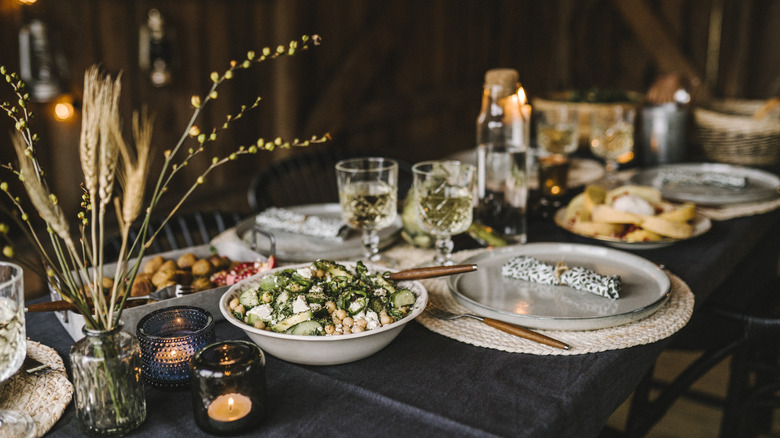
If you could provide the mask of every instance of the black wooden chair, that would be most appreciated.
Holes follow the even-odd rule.
[[[720,437],[753,437],[771,427],[773,410],[780,407],[780,274],[778,264],[780,241],[780,229],[762,244],[763,249],[756,258],[744,261],[738,268],[746,273],[739,278],[753,278],[757,280],[748,283],[733,281],[722,286],[694,316],[691,321],[672,341],[671,350],[703,350],[703,354],[667,385],[653,380],[653,368],[649,371],[633,395],[623,437],[644,437],[657,422],[661,420],[674,402],[684,396],[721,407],[723,413],[720,429]],[[716,400],[690,391],[691,386],[705,374],[729,357],[731,358],[726,399]],[[660,389],[659,395],[651,400],[652,389]],[[616,436],[614,431],[604,431],[603,437]]]
[[[213,211],[205,212],[195,211],[189,213],[177,214],[169,222],[164,225],[146,253],[151,254],[158,253],[206,244],[220,233],[236,225],[242,218],[237,212],[229,212]],[[122,240],[118,237],[114,237],[108,241],[105,249],[107,260],[116,260]],[[157,219],[150,223],[150,233],[160,228],[163,219]],[[137,226],[131,229],[130,238],[135,239],[138,232]]]

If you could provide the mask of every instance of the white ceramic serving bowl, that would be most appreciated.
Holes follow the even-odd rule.
[[[376,329],[354,334],[331,336],[310,336],[292,335],[254,328],[235,318],[230,311],[228,304],[232,298],[240,295],[244,290],[256,287],[262,278],[284,269],[310,266],[310,263],[296,265],[284,266],[249,278],[230,287],[220,299],[220,309],[226,320],[245,331],[251,340],[267,353],[286,361],[306,365],[333,365],[351,362],[367,357],[379,351],[389,344],[401,331],[405,325],[417,317],[424,310],[428,300],[427,290],[419,281],[398,281],[399,286],[409,288],[417,297],[410,314],[398,321]],[[367,266],[372,272],[389,270],[371,266]],[[353,269],[354,263],[346,262],[337,262]]]

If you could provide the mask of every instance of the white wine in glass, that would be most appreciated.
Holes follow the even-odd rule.
[[[383,258],[379,253],[379,240],[378,231],[390,226],[397,218],[398,163],[390,159],[375,157],[343,160],[336,164],[336,170],[342,216],[345,222],[352,228],[362,231],[363,235],[362,239],[365,259],[372,262],[382,262]],[[394,264],[392,260],[385,258],[385,263]]]
[[[636,109],[627,107],[615,106],[598,110],[591,113],[591,129],[590,150],[596,156],[605,160],[606,174],[605,181],[607,186],[617,185],[616,173],[619,162],[625,163],[633,159],[634,139],[634,124]]]
[[[451,253],[454,246],[450,236],[464,232],[470,227],[473,217],[473,199],[476,168],[472,165],[461,163],[457,161],[429,161],[415,164],[412,169],[414,178],[414,186],[420,228],[435,237],[437,254],[433,261],[435,265],[452,265]]]
[[[0,262],[0,384],[14,375],[22,365],[26,356],[26,345],[24,309],[23,272],[21,267],[12,263]],[[31,418],[25,413],[9,410],[0,410],[0,437],[10,437],[19,438],[35,436],[36,428]]]

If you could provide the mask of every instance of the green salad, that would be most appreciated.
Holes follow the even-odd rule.
[[[308,266],[284,269],[263,277],[255,287],[247,288],[229,302],[229,308],[234,316],[245,323],[254,327],[280,333],[315,336],[340,335],[372,330],[392,323],[408,315],[416,299],[415,294],[409,289],[399,287],[383,273],[371,273],[361,261],[357,262],[353,270],[335,262],[326,260],[317,260]]]

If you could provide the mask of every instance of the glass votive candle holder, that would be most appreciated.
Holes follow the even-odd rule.
[[[197,424],[201,429],[211,434],[228,435],[247,431],[257,426],[265,416],[266,394],[265,355],[255,343],[238,340],[215,343],[204,348],[194,355],[191,361],[191,386],[194,416]]]
[[[142,359],[142,375],[151,386],[163,389],[186,389],[190,378],[189,367],[192,356],[200,349],[216,341],[213,315],[205,309],[192,306],[174,306],[157,310],[143,317],[137,325],[137,336],[141,345]]]

